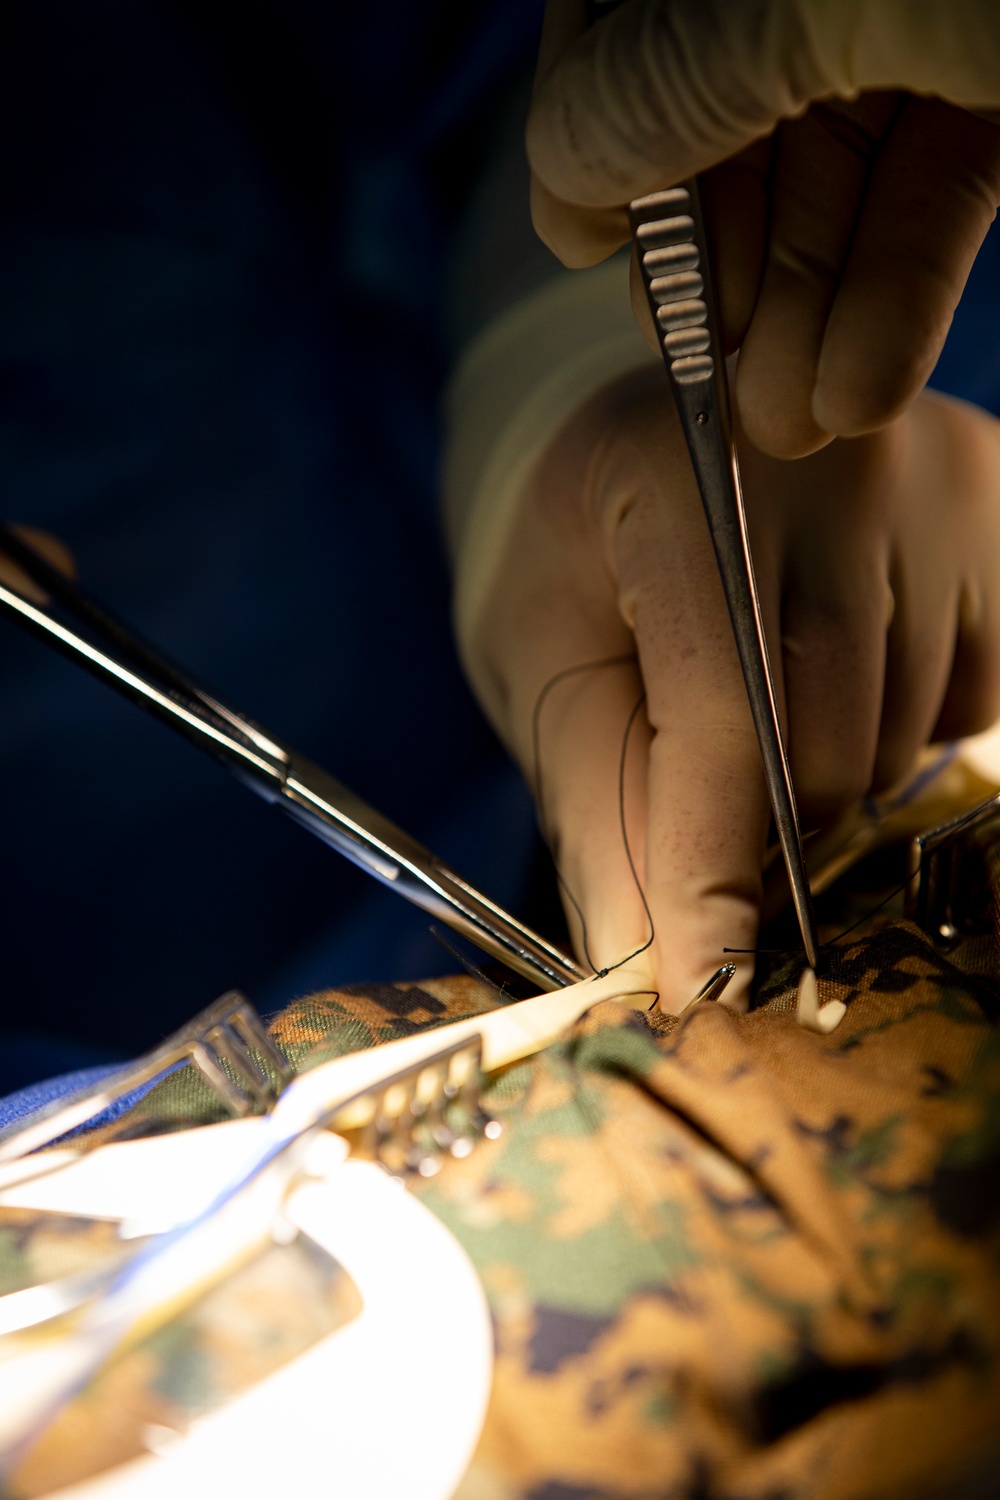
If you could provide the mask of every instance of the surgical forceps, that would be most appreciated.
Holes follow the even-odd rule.
[[[570,958],[502,909],[329,774],[199,686],[128,629],[78,586],[42,559],[32,547],[8,527],[0,525],[0,548],[42,592],[37,601],[0,582],[0,605],[22,625],[211,754],[261,797],[277,806],[355,864],[545,990],[555,990],[588,977]]]
[[[819,945],[803,851],[801,829],[778,710],[756,585],[733,433],[729,388],[697,180],[691,179],[679,186],[634,200],[628,205],[634,250],[695,473],[718,564],[764,768],[769,795],[807,960],[816,969]],[[589,21],[598,22],[618,7],[622,0],[588,0]]]
[[[795,797],[778,709],[755,580],[733,432],[728,379],[711,276],[705,227],[696,181],[634,200],[628,209],[635,251],[701,496],[721,576],[762,759],[771,803],[808,964],[817,968],[818,943]]]

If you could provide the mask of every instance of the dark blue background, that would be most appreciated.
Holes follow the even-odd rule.
[[[492,106],[535,45],[540,6],[365,5],[345,21],[336,6],[285,1],[241,7],[237,34],[231,8],[129,0],[41,1],[5,7],[0,34],[0,460],[5,515],[51,529],[70,542],[88,585],[179,661],[386,810],[505,903],[520,904],[536,840],[528,799],[472,703],[455,661],[435,507],[439,393],[447,364],[440,328],[449,236]],[[143,1048],[229,985],[243,985],[264,1010],[323,983],[451,970],[455,961],[428,936],[426,920],[347,865],[124,702],[0,621],[0,1092],[53,1070]]]
[[[375,802],[505,904],[524,909],[538,849],[528,797],[471,702],[454,657],[435,507],[439,399],[447,361],[440,328],[450,236],[497,106],[535,48],[541,0],[456,5],[364,0],[354,16],[319,0],[252,0],[237,9],[181,0],[18,0],[0,17],[0,468],[5,516],[64,536],[89,587],[202,679]],[[442,972],[455,967],[416,914],[285,821],[152,721],[0,620],[0,1093],[42,1075],[142,1049],[229,986],[241,985],[264,1011],[321,984]],[[940,385],[996,409],[1000,388],[1000,240],[994,235],[981,256],[939,370]]]

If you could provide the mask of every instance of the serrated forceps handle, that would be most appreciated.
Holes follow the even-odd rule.
[[[629,212],[636,255],[701,496],[724,589],[765,772],[766,781],[807,959],[813,969],[818,965],[818,943],[796,802],[777,704],[754,573],[734,439],[728,381],[709,264],[705,227],[696,182],[691,182],[632,201]]]

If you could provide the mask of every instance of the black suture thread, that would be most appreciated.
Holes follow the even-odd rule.
[[[895,897],[905,891],[910,882],[908,878],[882,899],[855,922],[844,928],[843,932],[821,944],[819,948],[834,948],[858,927],[862,927]],[[799,953],[801,946],[794,948],[723,948],[723,953],[755,953],[780,954]]]
[[[800,951],[801,945],[795,947],[787,948],[756,947],[748,948],[740,948],[724,946],[721,951],[725,954],[750,955],[786,955]],[[819,944],[821,949],[827,946],[826,944]]]
[[[507,1003],[514,998],[503,986],[498,985],[481,969],[465,956],[432,924],[428,929],[433,938],[452,955],[468,973],[480,980],[493,990]]]
[[[847,935],[866,922],[898,895],[905,891],[915,877],[911,876],[892,891],[860,918],[834,937],[821,946],[830,947],[839,942]]]
[[[581,927],[581,944],[585,958],[596,978],[600,978],[629,962],[650,947],[655,939],[655,928],[645,892],[634,864],[626,827],[624,780],[628,741],[635,719],[645,700],[644,692],[631,711],[624,733],[619,772],[619,814],[623,840],[629,867],[649,923],[650,936],[644,944],[608,968],[597,971],[590,954],[586,921],[581,907],[566,882],[554,857],[553,862],[557,881],[576,913]],[[541,711],[550,692],[564,680],[582,673],[614,666],[637,663],[635,652],[622,655],[599,659],[560,670],[544,684],[535,702],[532,719],[532,750],[534,765],[534,791],[540,832],[551,854],[551,843],[544,821],[540,745],[540,727]],[[820,946],[820,951],[833,948],[845,937],[868,921],[909,886],[915,876],[911,875],[857,920]],[[747,948],[723,947],[723,954],[782,956],[803,951],[801,943],[789,948]]]
[[[645,943],[609,967],[598,970],[590,954],[587,926],[581,906],[565,880],[554,856],[553,863],[558,884],[575,911],[580,923],[583,954],[595,978],[603,978],[649,948],[655,939],[655,929],[647,898],[635,867],[627,832],[625,809],[625,772],[628,744],[634,722],[646,700],[644,691],[639,697],[630,713],[624,732],[619,767],[619,818],[626,855],[631,873],[649,923],[650,935]],[[545,824],[541,766],[541,711],[551,691],[563,681],[586,672],[622,665],[634,665],[638,659],[633,652],[576,665],[560,670],[544,684],[535,702],[532,718],[532,743],[534,791],[540,832],[551,854],[552,844]]]
[[[629,737],[636,718],[647,698],[644,691],[637,700],[631,712],[625,728],[619,767],[619,813],[622,836],[629,867],[649,924],[650,934],[646,942],[614,964],[601,971],[597,977],[602,977],[626,964],[651,946],[656,936],[652,916],[644,890],[635,867],[628,837],[625,810],[625,771]]]

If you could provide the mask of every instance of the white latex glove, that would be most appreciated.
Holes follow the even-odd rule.
[[[600,970],[646,942],[649,920],[628,861],[620,823],[619,780],[626,723],[635,711],[624,769],[625,807],[631,852],[657,936],[643,960],[667,1010],[680,1010],[732,949],[755,945],[769,804],[733,638],[700,501],[662,369],[653,364],[615,379],[576,408],[508,499],[505,525],[491,530],[497,505],[480,506],[468,520],[459,556],[459,637],[467,672],[491,720],[540,794],[540,812],[568,893],[567,912],[578,950]],[[924,395],[905,415],[875,435],[837,442],[793,465],[766,458],[743,443],[742,462],[755,562],[800,807],[807,829],[832,818],[862,795],[897,781],[929,738],[974,732],[1000,715],[1000,423],[956,402]],[[744,996],[754,962],[745,957],[727,998],[735,1004]],[[612,657],[618,664],[553,679],[570,668]]]
[[[1000,199],[1000,83],[1000,7],[995,0],[632,0],[590,26],[585,0],[549,0],[527,142],[533,173],[533,213],[539,234],[568,265],[590,265],[626,241],[628,200],[701,172],[728,346],[743,346],[735,391],[746,433],[762,451],[789,458],[813,451],[832,436],[869,432],[898,414],[921,389],[936,360],[971,265]]]

